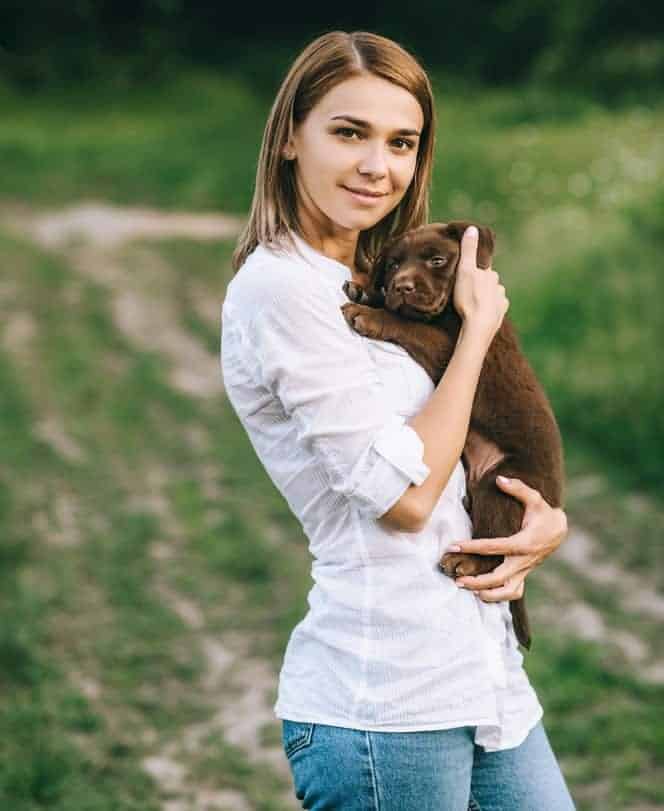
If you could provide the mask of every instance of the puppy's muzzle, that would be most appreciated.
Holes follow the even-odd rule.
[[[385,306],[389,309],[395,311],[402,309],[406,310],[413,316],[428,319],[433,317],[440,313],[446,304],[446,295],[441,301],[437,301],[434,293],[425,286],[419,288],[412,274],[398,274],[391,280],[385,295]]]

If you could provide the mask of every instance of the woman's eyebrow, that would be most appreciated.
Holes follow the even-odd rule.
[[[339,115],[331,118],[331,120],[343,119],[352,123],[361,128],[368,130],[372,129],[371,125],[369,122],[346,115]],[[420,132],[416,130],[403,128],[394,131],[398,134],[403,135],[420,136]]]

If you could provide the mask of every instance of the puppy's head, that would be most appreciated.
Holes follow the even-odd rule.
[[[440,314],[446,306],[451,301],[464,231],[471,225],[476,225],[479,233],[477,257],[477,267],[490,268],[496,237],[491,229],[468,221],[453,221],[448,223],[432,223],[412,230],[386,244],[371,273],[370,284],[376,294],[383,294],[385,308],[399,313],[405,317],[420,320],[429,320]]]

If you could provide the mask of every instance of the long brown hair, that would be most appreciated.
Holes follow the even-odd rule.
[[[379,254],[385,241],[410,229],[428,223],[429,195],[435,132],[435,116],[432,87],[426,73],[414,57],[393,40],[368,32],[331,31],[315,39],[299,55],[290,68],[278,91],[265,127],[258,163],[255,187],[250,213],[233,253],[232,266],[235,272],[259,243],[273,246],[278,250],[284,247],[284,240],[295,248],[288,236],[289,228],[302,237],[298,220],[294,162],[283,159],[282,150],[295,129],[324,95],[339,83],[364,73],[373,74],[407,90],[418,100],[423,113],[424,123],[419,142],[416,168],[412,182],[398,206],[375,225],[360,233],[355,260],[360,268],[367,269]]]

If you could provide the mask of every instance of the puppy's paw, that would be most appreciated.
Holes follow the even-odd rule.
[[[466,575],[473,575],[477,573],[474,570],[473,562],[469,554],[459,553],[446,553],[440,560],[438,566],[448,576],[454,578]]]
[[[487,573],[493,571],[503,560],[505,556],[487,555],[483,555],[468,553],[446,553],[439,562],[438,566],[445,574],[453,578],[465,576],[472,576]]]
[[[360,303],[365,303],[368,299],[363,288],[355,282],[348,280],[346,280],[343,284],[342,288],[351,302]]]
[[[381,339],[384,328],[384,311],[355,303],[349,302],[341,306],[343,315],[348,324],[358,333],[363,336],[375,339]]]

